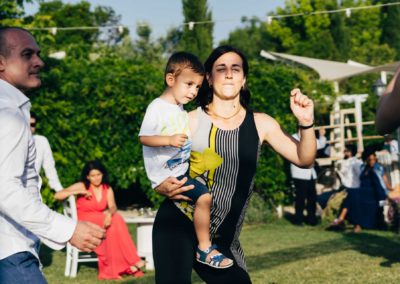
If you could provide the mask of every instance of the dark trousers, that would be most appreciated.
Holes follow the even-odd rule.
[[[316,185],[314,179],[308,180],[297,179],[293,179],[294,184],[295,188],[295,214],[296,222],[302,222],[306,221],[310,224],[314,225],[316,222]],[[303,211],[304,212],[305,207],[307,212],[307,219],[305,220]]]
[[[250,277],[246,271],[239,267],[236,263],[231,267],[224,269],[218,269],[212,268],[200,263],[195,260],[195,251],[197,246],[197,242],[193,224],[188,217],[183,214],[173,203],[171,200],[166,199],[161,205],[157,213],[153,228],[153,252],[155,268],[155,276],[157,284],[191,284],[191,279],[192,269],[194,269],[204,282],[211,284],[232,284],[234,283],[247,284],[251,283]],[[219,251],[229,258],[234,258],[228,246],[217,243]]]

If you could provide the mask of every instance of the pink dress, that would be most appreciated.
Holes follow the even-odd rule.
[[[116,213],[112,217],[111,225],[106,231],[106,236],[102,243],[97,247],[95,251],[98,257],[98,264],[99,270],[98,279],[120,279],[122,274],[130,274],[136,277],[142,276],[143,272],[139,270],[133,274],[130,267],[136,264],[141,260],[137,253],[136,247],[132,240],[126,224],[120,214]],[[103,211],[107,209],[107,196],[108,186],[104,185],[103,184],[101,200],[97,200],[94,194],[92,187],[88,189],[92,196],[89,199],[83,196],[79,196],[76,201],[77,205],[78,220],[91,222],[103,227],[105,216]]]

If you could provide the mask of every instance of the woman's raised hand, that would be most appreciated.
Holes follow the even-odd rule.
[[[314,105],[313,101],[301,92],[300,89],[296,88],[291,91],[290,102],[290,106],[293,113],[297,119],[299,124],[304,126],[311,125],[314,121]]]

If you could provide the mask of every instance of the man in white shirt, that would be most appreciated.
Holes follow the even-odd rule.
[[[344,152],[344,160],[340,161],[339,166],[339,172],[341,173],[342,181],[343,186],[348,189],[353,188],[359,188],[360,184],[360,177],[361,171],[362,161],[356,157],[357,151],[357,147],[352,144],[346,144]]]
[[[36,148],[36,153],[35,168],[37,173],[40,174],[41,169],[43,168],[48,181],[50,187],[57,192],[63,189],[58,176],[55,166],[55,162],[51,148],[49,143],[46,137],[41,135],[36,134],[36,129],[38,121],[36,114],[32,111],[30,114],[30,128],[32,133]],[[41,187],[42,181],[39,175],[39,190]]]
[[[354,191],[358,191],[360,186],[360,178],[362,166],[363,162],[356,157],[357,151],[357,147],[352,144],[346,144],[344,152],[344,160],[339,161],[338,165],[342,180],[341,180],[343,185],[347,191],[347,195],[350,194]],[[344,230],[345,226],[344,222],[347,214],[350,200],[347,196],[343,201],[339,215],[328,227],[327,230]]]
[[[291,175],[294,183],[295,189],[295,217],[294,224],[299,225],[306,221],[309,225],[317,225],[316,210],[316,180],[317,176],[316,172],[314,168],[300,168],[293,164],[290,165]],[[317,150],[324,148],[326,144],[325,129],[320,127],[319,133],[319,137],[317,140]],[[300,140],[299,132],[292,135],[296,140]],[[307,219],[305,220],[304,214],[303,212],[306,207],[307,214]]]
[[[35,144],[29,127],[30,109],[30,102],[23,92],[39,87],[41,83],[39,73],[44,64],[39,55],[40,50],[33,36],[27,31],[21,28],[13,27],[1,27],[0,32],[0,283],[47,283],[39,267],[38,253],[41,240],[49,246],[55,249],[61,249],[68,242],[80,249],[86,251],[91,251],[99,245],[104,235],[104,230],[93,224],[85,222],[77,222],[53,211],[42,203],[38,186],[38,175],[34,166],[36,155]]]

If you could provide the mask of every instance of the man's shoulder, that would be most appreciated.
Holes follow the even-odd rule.
[[[3,131],[7,131],[11,129],[19,129],[26,124],[25,119],[21,113],[19,109],[19,108],[11,106],[1,106],[0,109],[0,123],[1,127],[0,127]]]
[[[34,134],[33,136],[35,140],[35,141],[44,142],[48,142],[48,140],[45,136],[37,134]]]

